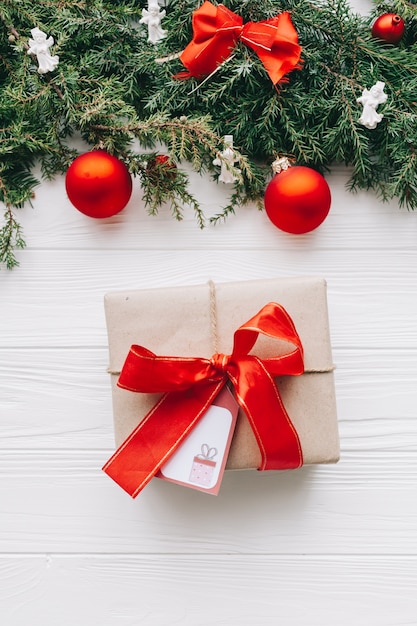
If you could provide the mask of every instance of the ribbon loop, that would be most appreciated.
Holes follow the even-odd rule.
[[[179,57],[188,71],[178,74],[175,78],[203,77],[212,73],[230,56],[235,45],[240,40],[256,52],[274,84],[285,81],[284,76],[291,71],[300,67],[301,48],[298,43],[298,35],[293,25],[288,12],[284,12],[270,19],[256,23],[252,22],[243,25],[243,19],[220,3],[217,7],[207,0],[193,14],[192,22],[193,30],[193,37]]]
[[[304,372],[302,344],[292,320],[283,307],[276,303],[268,303],[257,314],[235,331],[232,355],[214,354],[211,359],[187,357],[169,357],[159,356],[140,346],[132,346],[119,377],[118,386],[131,391],[148,393],[165,392],[161,399],[145,417],[104,466],[103,470],[108,474],[133,497],[145,486],[180,445],[202,417],[226,382],[230,380],[234,388],[237,400],[247,416],[260,450],[262,460],[259,469],[290,469],[299,467],[303,461],[302,451],[298,435],[284,407],[273,377],[277,375],[300,375]],[[286,342],[288,348],[277,356],[263,360],[249,352],[254,346],[259,334]]]

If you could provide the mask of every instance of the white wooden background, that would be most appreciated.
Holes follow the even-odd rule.
[[[348,194],[344,188],[349,172],[339,167],[328,177],[333,199],[330,215],[319,229],[305,236],[290,236],[272,227],[265,214],[247,206],[223,224],[200,231],[188,210],[182,223],[173,222],[166,208],[157,218],[146,215],[137,181],[128,207],[116,217],[102,221],[87,219],[68,204],[63,179],[39,186],[33,206],[19,212],[28,246],[19,253],[20,268],[0,273],[0,622],[2,626],[277,626],[416,626],[417,614],[417,214],[398,209],[397,203],[381,204],[371,193]],[[297,275],[321,275],[327,279],[342,456],[338,465],[309,467],[290,473],[227,472],[218,498],[155,480],[133,501],[99,469],[113,450],[112,414],[103,295],[112,290]],[[209,215],[217,211],[229,188],[193,176],[192,184]]]

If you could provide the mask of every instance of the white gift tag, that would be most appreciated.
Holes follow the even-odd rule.
[[[219,491],[236,422],[239,406],[230,391],[224,387],[199,422],[176,451],[162,467],[157,477],[212,494],[217,495]]]

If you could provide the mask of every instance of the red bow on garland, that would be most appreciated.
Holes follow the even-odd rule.
[[[270,19],[256,23],[250,22],[244,25],[242,18],[221,4],[216,7],[210,1],[206,0],[200,8],[193,13],[193,38],[180,56],[182,62],[189,71],[178,74],[176,78],[202,77],[210,74],[231,55],[232,50],[239,39],[251,48],[257,53],[274,84],[282,80],[285,74],[300,67],[301,48],[298,44],[298,35],[292,23],[288,12],[281,13]]]
[[[235,331],[232,355],[216,354],[210,359],[189,357],[174,357],[158,356],[141,346],[132,345],[117,383],[119,387],[136,392],[152,393],[167,392],[140,423],[104,466],[103,470],[133,497],[137,495],[181,444],[209,407],[223,386],[230,380],[235,390],[237,401],[246,413],[260,449],[262,460],[259,470],[292,469],[302,466],[303,460],[301,446],[297,433],[283,405],[273,377],[285,375],[301,375],[304,370],[302,345],[291,318],[282,306],[270,302],[252,318]],[[290,343],[290,349],[284,354],[263,360],[249,353],[260,334]]]

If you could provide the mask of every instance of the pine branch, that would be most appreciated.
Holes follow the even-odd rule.
[[[417,18],[415,5],[408,0],[381,0],[366,17],[355,14],[346,0],[225,0],[226,6],[242,17],[243,22],[265,20],[289,10],[302,48],[302,67],[289,73],[287,82],[274,86],[256,52],[238,41],[230,57],[205,79],[178,80],[175,76],[184,69],[179,54],[192,39],[192,16],[197,6],[195,0],[167,0],[163,27],[169,34],[155,46],[147,42],[147,27],[139,23],[146,0],[37,0],[1,0],[0,15],[0,196],[6,208],[4,225],[0,231],[0,262],[13,267],[12,249],[25,245],[13,211],[28,202],[38,182],[31,172],[37,164],[45,180],[64,173],[77,154],[73,144],[74,135],[80,136],[92,149],[100,147],[121,158],[142,183],[146,205],[153,215],[167,202],[175,219],[182,219],[184,206],[191,206],[200,227],[206,222],[198,203],[188,189],[188,178],[181,170],[182,163],[189,162],[197,172],[217,178],[219,170],[212,162],[221,149],[224,135],[232,135],[239,160],[235,172],[237,179],[225,208],[207,222],[218,223],[249,201],[261,207],[264,190],[270,175],[269,165],[276,154],[291,155],[300,163],[326,172],[337,161],[353,167],[348,189],[371,189],[384,200],[396,198],[401,206],[417,209],[417,97]],[[381,109],[383,121],[372,131],[359,124],[361,108],[356,99],[377,81],[385,82],[388,99]],[[37,26],[54,37],[53,53],[59,55],[59,66],[52,72],[39,75],[37,59],[27,54],[31,29]],[[407,24],[402,41],[396,46],[371,38],[371,21],[384,11],[400,13]],[[178,169],[175,178],[146,168],[147,160],[161,145]]]
[[[10,207],[8,207],[5,214],[5,224],[0,230],[0,263],[4,263],[7,269],[12,269],[20,264],[19,263],[16,258],[14,251],[19,248],[21,249],[25,247],[25,243],[22,236],[21,227],[14,217]]]

